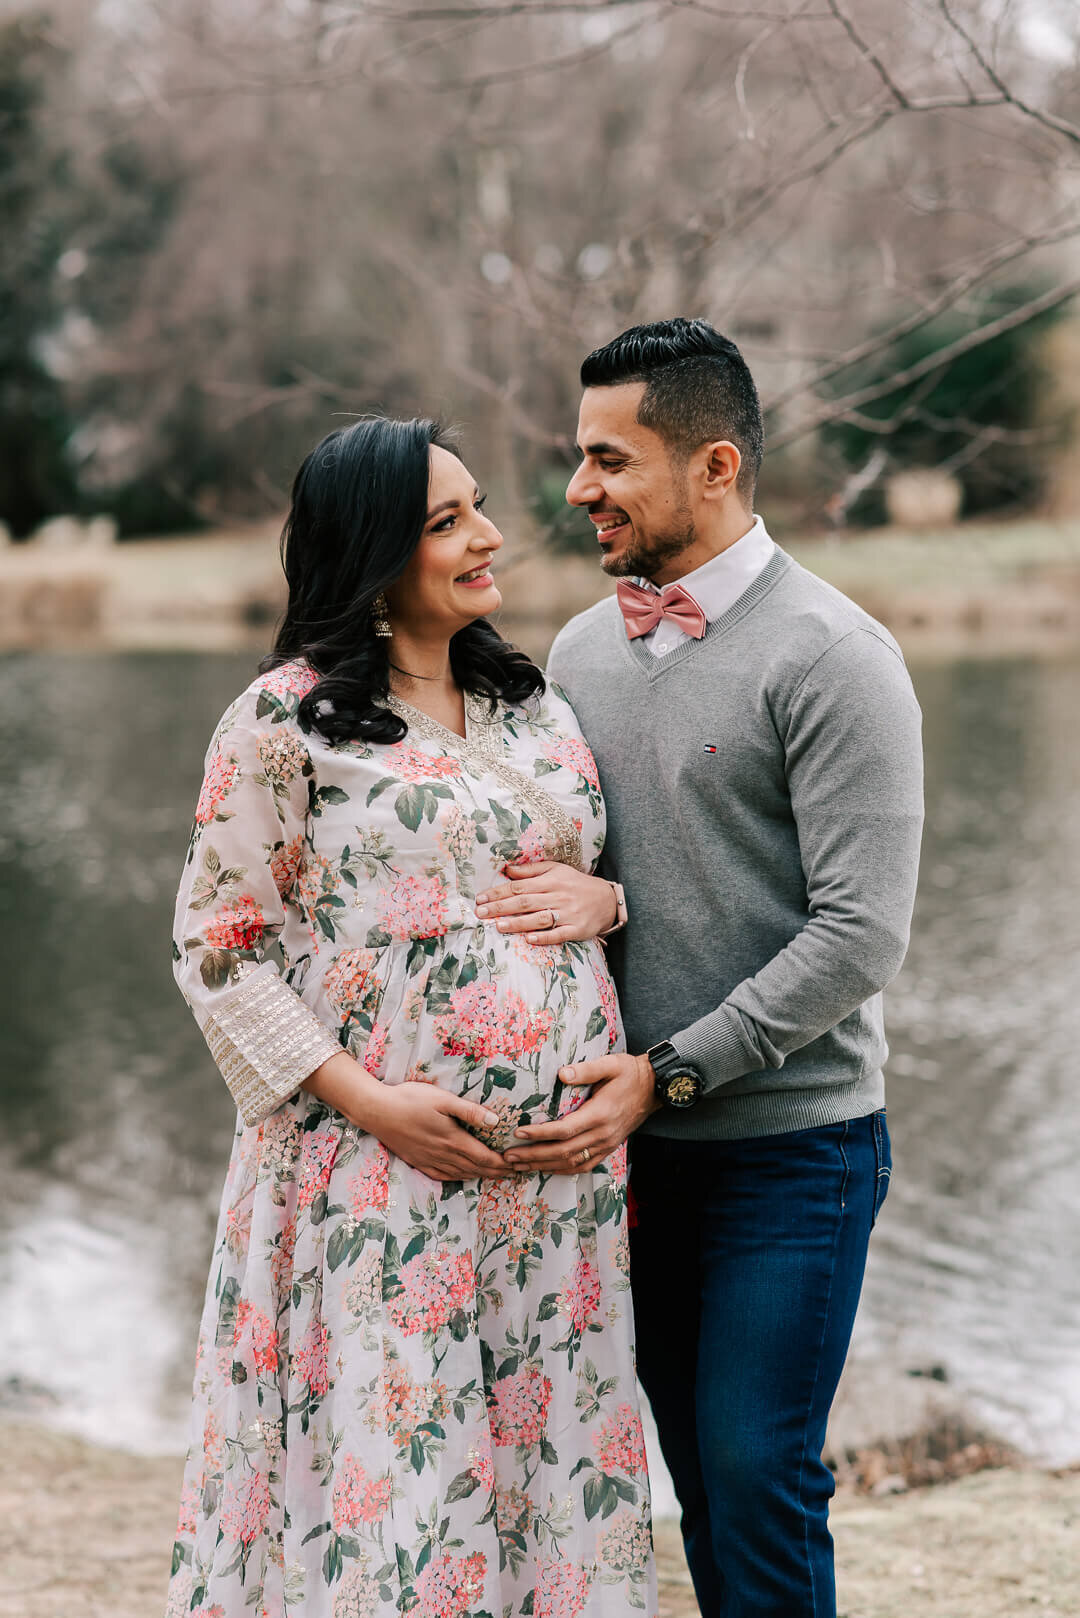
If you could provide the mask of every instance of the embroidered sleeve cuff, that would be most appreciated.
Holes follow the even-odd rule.
[[[294,1093],[320,1065],[341,1051],[340,1043],[276,973],[259,973],[229,992],[202,1028],[207,1044],[246,1125],[257,1125]]]

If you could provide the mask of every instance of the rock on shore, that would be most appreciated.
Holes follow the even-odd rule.
[[[978,1473],[935,1488],[877,1500],[841,1493],[834,1510],[841,1616],[856,1618],[1015,1618],[1029,1612],[1047,1618],[1080,1618],[1077,1544],[1080,1533],[1080,1470],[1058,1475],[1010,1469]],[[2,1430],[7,1461],[0,1483],[0,1618],[159,1618],[163,1607],[182,1463],[174,1458],[142,1458],[99,1448],[36,1426],[9,1423]],[[697,1612],[674,1523],[662,1523],[658,1532],[662,1618],[692,1618]]]

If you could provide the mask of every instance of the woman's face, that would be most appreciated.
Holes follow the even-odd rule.
[[[400,578],[386,591],[391,627],[429,638],[436,631],[451,636],[468,623],[497,609],[502,599],[487,566],[504,541],[498,529],[484,514],[477,484],[459,459],[448,451],[436,445],[431,446],[427,515],[421,541]]]

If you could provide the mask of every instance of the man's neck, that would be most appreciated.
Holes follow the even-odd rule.
[[[696,537],[684,551],[649,576],[650,582],[659,587],[673,583],[696,571],[728,550],[741,539],[751,532],[756,525],[756,519],[753,514],[741,513],[739,517],[717,532],[709,535]]]

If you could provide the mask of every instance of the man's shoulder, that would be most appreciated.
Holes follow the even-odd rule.
[[[869,651],[871,642],[877,643],[903,662],[902,650],[887,628],[845,594],[790,557],[790,565],[784,575],[780,594],[785,625],[785,642],[792,661],[805,669],[835,646],[853,636],[852,646],[865,646]]]

